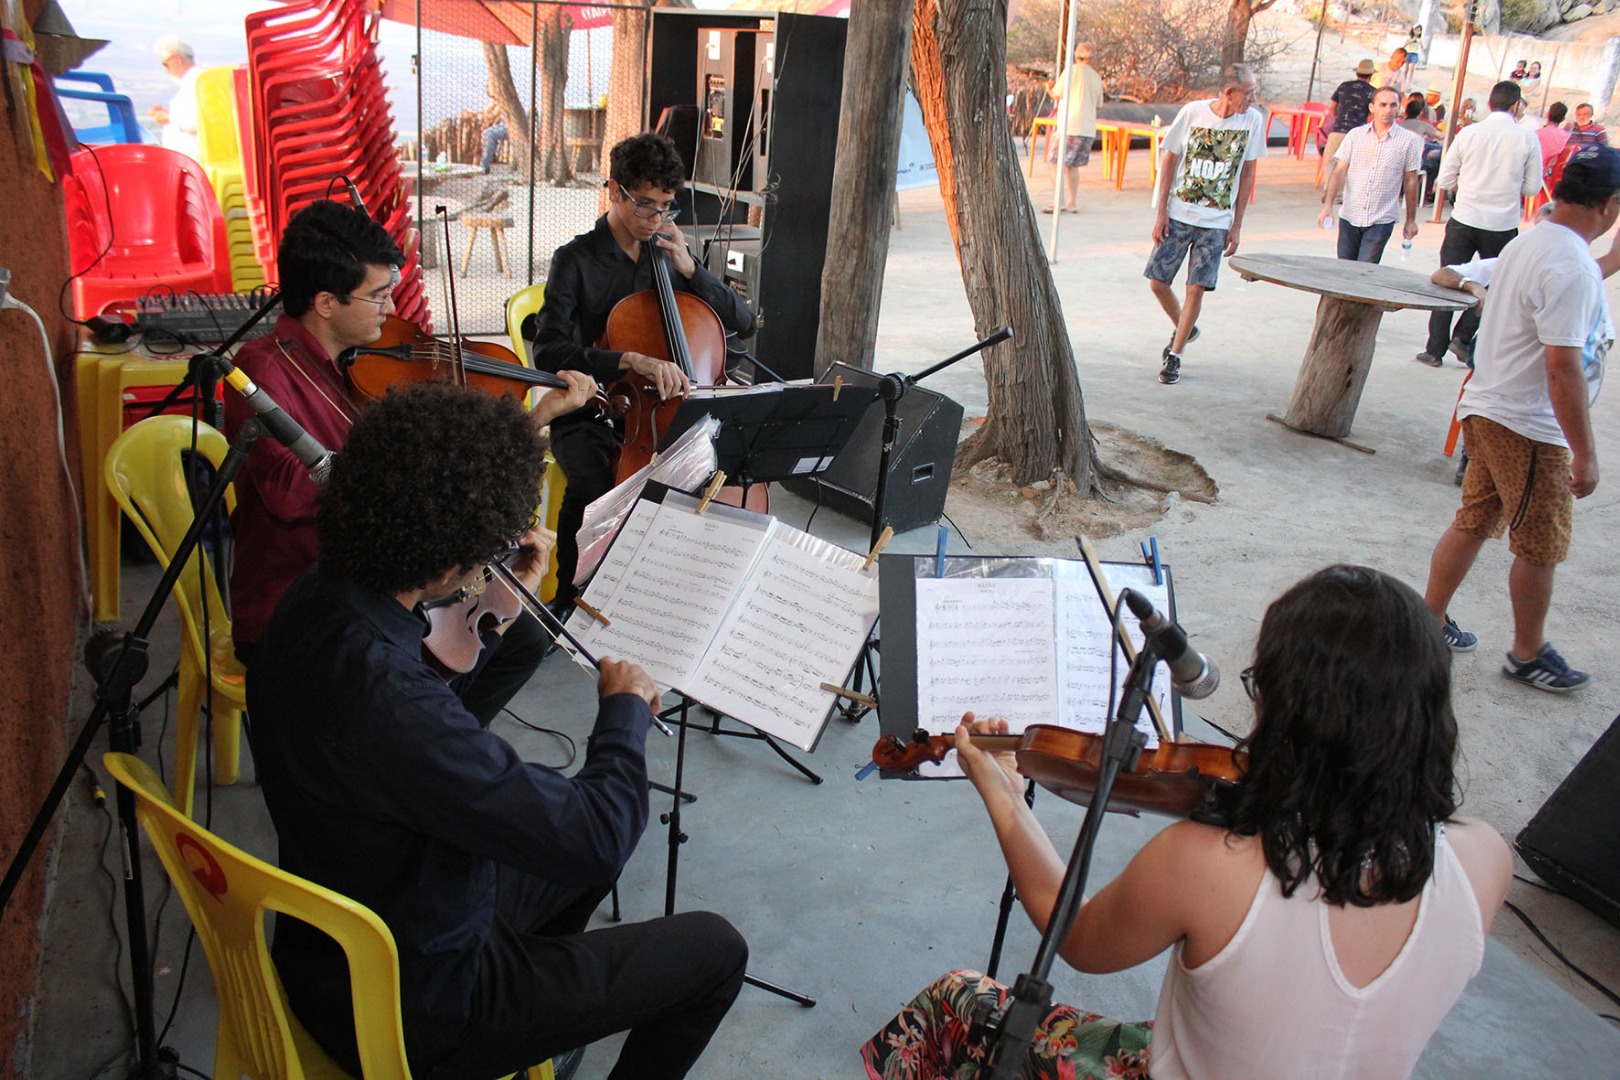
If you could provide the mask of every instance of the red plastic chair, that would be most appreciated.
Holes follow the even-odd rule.
[[[155,288],[214,293],[231,291],[230,255],[224,217],[206,173],[194,159],[161,147],[136,144],[119,144],[75,152],[71,157],[71,173],[63,177],[76,317],[84,320],[120,303],[131,303]]]
[[[1537,212],[1552,199],[1552,193],[1561,179],[1565,167],[1572,154],[1580,147],[1567,145],[1545,170],[1542,188],[1533,196],[1526,199],[1525,220],[1533,220]]]

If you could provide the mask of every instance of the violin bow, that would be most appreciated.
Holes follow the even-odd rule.
[[[455,385],[466,386],[466,375],[462,353],[458,306],[454,283],[454,276],[451,266],[453,262],[448,211],[443,204],[435,206],[434,214],[440,218],[444,233],[445,257],[439,262],[450,310],[451,354]]]
[[[1096,553],[1088,538],[1081,534],[1076,539],[1092,580],[1104,607],[1122,650],[1128,661],[1134,664],[1137,654],[1137,650],[1127,631],[1117,616],[1115,597]],[[1147,706],[1160,739],[1169,742],[1175,741],[1154,697],[1147,695]]]

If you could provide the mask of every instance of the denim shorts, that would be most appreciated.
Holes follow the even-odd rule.
[[[1166,239],[1155,247],[1142,274],[1146,277],[1167,284],[1172,283],[1185,258],[1188,266],[1188,283],[1213,291],[1216,287],[1217,279],[1228,231],[1189,225],[1172,218],[1168,222]]]

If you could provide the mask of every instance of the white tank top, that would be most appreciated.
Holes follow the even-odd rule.
[[[1425,1044],[1481,964],[1484,942],[1476,895],[1441,829],[1437,829],[1434,872],[1421,893],[1417,916],[1409,936],[1389,966],[1365,987],[1357,988],[1344,975],[1335,956],[1328,923],[1329,908],[1308,882],[1284,899],[1279,882],[1267,868],[1245,919],[1230,942],[1208,962],[1190,971],[1182,963],[1183,944],[1174,948],[1159,999],[1151,1048],[1151,1073],[1155,1080],[1223,1080],[1231,1077],[1339,1080],[1409,1076]]]

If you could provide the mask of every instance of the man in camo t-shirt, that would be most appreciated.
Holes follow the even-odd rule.
[[[1215,289],[1222,256],[1236,253],[1243,215],[1254,183],[1257,159],[1265,153],[1264,120],[1247,106],[1257,92],[1257,81],[1248,65],[1232,64],[1223,69],[1220,96],[1184,105],[1163,138],[1164,162],[1160,174],[1152,236],[1155,246],[1144,271],[1153,293],[1175,328],[1170,342],[1162,351],[1161,383],[1179,382],[1183,348],[1198,336],[1197,320],[1205,292]],[[1188,269],[1184,303],[1170,287],[1184,260]]]

